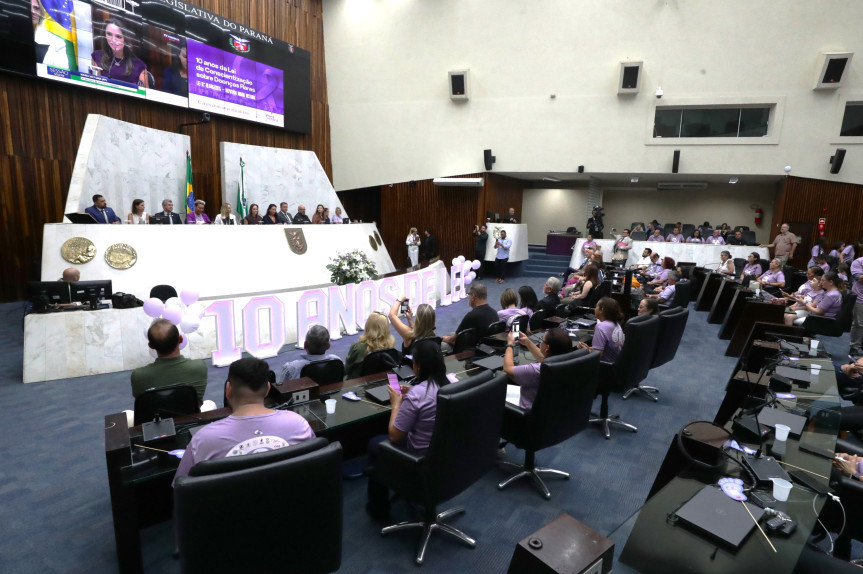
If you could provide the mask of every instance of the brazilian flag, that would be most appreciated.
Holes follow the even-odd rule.
[[[74,9],[72,0],[40,0],[45,13],[45,17],[43,24],[47,31],[64,41],[69,64],[67,69],[77,69],[77,41],[74,17]]]

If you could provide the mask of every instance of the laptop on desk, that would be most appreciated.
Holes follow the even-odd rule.
[[[755,526],[754,518],[756,522],[764,514],[764,510],[750,503],[733,500],[712,484],[703,488],[676,512],[676,516],[682,523],[711,538],[720,542],[733,549],[738,549]],[[746,507],[751,512],[752,516],[747,512]]]

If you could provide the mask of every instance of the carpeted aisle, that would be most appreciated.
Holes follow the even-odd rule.
[[[116,560],[104,457],[103,416],[132,406],[128,372],[25,385],[21,383],[22,331],[21,304],[0,305],[0,365],[2,464],[0,468],[0,571],[9,573],[48,572],[116,573]],[[611,398],[612,411],[640,428],[637,434],[614,429],[611,441],[605,441],[598,428],[591,428],[561,445],[540,452],[537,463],[571,472],[571,480],[548,479],[553,499],[545,502],[526,480],[500,492],[496,485],[506,474],[498,469],[487,474],[481,481],[443,507],[464,505],[468,511],[453,523],[479,540],[473,550],[443,536],[432,536],[423,572],[505,572],[516,542],[565,511],[601,533],[608,533],[642,504],[675,431],[691,420],[712,418],[722,398],[724,386],[736,360],[722,356],[727,343],[717,340],[718,325],[707,325],[705,313],[691,312],[684,341],[674,361],[652,372],[647,383],[662,389],[658,404],[635,396],[624,402],[616,395]],[[341,572],[362,573],[404,572],[412,569],[419,532],[380,537],[379,528],[364,513],[366,480],[360,479],[345,482],[343,558]],[[179,572],[178,564],[171,557],[171,524],[161,524],[142,532],[146,572]],[[467,309],[465,301],[437,311],[437,334],[451,333]],[[528,284],[541,292],[543,278],[515,278],[502,285],[488,282],[492,307],[499,308],[499,297],[504,288]],[[211,368],[206,396],[220,404],[227,369]],[[847,352],[847,335],[837,340],[825,340],[825,347],[834,354]],[[333,341],[333,352],[344,357],[355,336]],[[275,370],[296,352],[291,351],[269,361]],[[394,521],[408,516],[406,506],[394,504]],[[518,461],[523,453],[509,446],[507,458]],[[240,496],[234,501],[213,501],[218,504],[243,502]]]

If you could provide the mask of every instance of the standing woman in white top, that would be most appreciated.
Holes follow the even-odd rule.
[[[222,205],[219,216],[214,219],[213,224],[218,225],[237,225],[236,216],[232,212],[232,207],[230,203],[226,203]]]
[[[723,274],[734,275],[735,271],[735,266],[729,251],[723,250],[720,255],[721,261],[718,268],[718,272]]]
[[[414,267],[418,265],[419,251],[419,246],[421,243],[416,227],[412,227],[406,239],[406,244],[408,247],[408,256],[411,262],[411,267]]]
[[[132,204],[131,211],[127,216],[127,223],[132,224],[149,224],[149,215],[145,211],[145,202],[141,199],[134,199]]]

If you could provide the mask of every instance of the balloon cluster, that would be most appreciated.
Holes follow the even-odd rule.
[[[193,333],[199,328],[204,309],[203,304],[198,303],[199,295],[198,291],[187,289],[181,291],[180,296],[167,299],[164,303],[159,298],[149,298],[144,302],[143,309],[146,314],[154,319],[163,318],[168,320],[179,328],[182,333],[187,334]],[[187,337],[183,337],[179,348],[184,349],[188,342]]]
[[[463,267],[465,263],[466,259],[463,255],[452,260],[452,267]],[[475,271],[471,271],[464,276],[464,284],[469,285],[476,277]],[[470,263],[470,269],[475,270],[479,269],[482,264],[480,260],[475,260]]]

